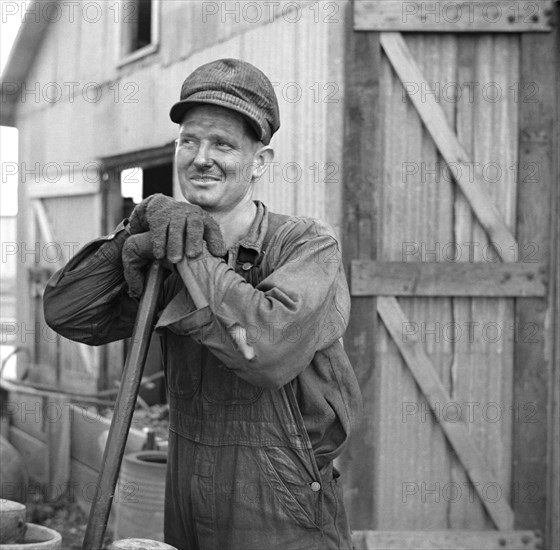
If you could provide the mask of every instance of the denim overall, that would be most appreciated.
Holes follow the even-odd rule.
[[[323,550],[352,548],[348,524],[342,501],[342,491],[337,481],[338,474],[330,462],[319,470],[291,382],[277,391],[251,385],[230,371],[206,349],[187,336],[166,331],[163,335],[164,347],[175,350],[168,357],[196,357],[186,369],[184,364],[166,364],[170,411],[169,449],[165,506],[165,541],[181,550]],[[258,258],[243,256],[250,252],[240,248],[235,270],[253,285],[258,283],[260,274]],[[285,217],[270,213],[270,226],[262,249]]]

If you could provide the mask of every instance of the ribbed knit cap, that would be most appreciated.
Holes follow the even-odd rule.
[[[213,104],[234,110],[246,116],[257,134],[259,140],[266,144],[270,142],[272,136],[280,127],[279,109],[276,94],[270,81],[264,73],[250,63],[236,59],[222,59],[200,66],[184,80],[181,90],[180,101],[174,104],[170,112],[171,121],[180,124],[187,110],[198,104]]]

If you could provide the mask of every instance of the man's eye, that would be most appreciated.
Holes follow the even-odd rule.
[[[176,140],[178,146],[182,147],[186,147],[191,146],[194,144],[194,140],[193,140],[189,138],[180,138]]]
[[[231,148],[231,145],[229,143],[221,141],[218,141],[217,144],[218,147],[223,148]]]

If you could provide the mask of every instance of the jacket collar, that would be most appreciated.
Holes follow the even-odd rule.
[[[257,212],[254,220],[248,232],[245,236],[239,243],[239,249],[244,249],[248,251],[254,251],[257,255],[260,254],[267,231],[268,227],[268,208],[261,202],[256,200],[255,203],[257,207]]]

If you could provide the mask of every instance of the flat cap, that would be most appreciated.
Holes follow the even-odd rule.
[[[270,142],[272,136],[280,127],[279,109],[276,94],[270,81],[266,75],[252,64],[238,59],[220,59],[201,66],[191,73],[184,81],[181,89],[180,100],[171,107],[170,117],[173,122],[180,124],[187,110],[198,104],[214,104],[237,111],[246,117],[256,132],[258,139],[266,145]]]

